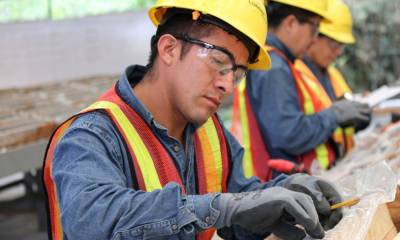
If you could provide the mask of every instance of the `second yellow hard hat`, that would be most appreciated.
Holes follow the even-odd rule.
[[[321,22],[319,32],[341,43],[350,44],[356,42],[352,32],[352,16],[348,6],[341,0],[329,0],[328,7],[328,16],[329,20],[324,20]]]
[[[327,14],[328,4],[327,0],[271,0],[272,3],[272,1],[277,2],[288,5],[303,9],[316,14],[324,18],[327,18]]]

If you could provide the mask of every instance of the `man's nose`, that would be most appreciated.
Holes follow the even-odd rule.
[[[342,46],[338,47],[335,51],[337,57],[341,56],[343,54],[344,48],[345,47]]]
[[[218,73],[217,76],[216,83],[215,81],[216,86],[223,94],[228,95],[232,93],[234,89],[234,75],[233,71],[229,71],[228,73],[224,74],[222,74]]]

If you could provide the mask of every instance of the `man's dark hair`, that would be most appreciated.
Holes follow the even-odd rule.
[[[156,34],[151,38],[151,50],[147,65],[147,69],[151,69],[153,66],[158,53],[157,44],[160,37],[165,34],[178,35],[182,36],[187,35],[193,38],[201,38],[209,36],[215,28],[217,26],[236,36],[241,41],[242,41],[249,51],[251,60],[257,56],[258,56],[259,48],[255,43],[246,36],[235,29],[223,21],[210,16],[202,15],[199,20],[194,21],[192,18],[192,11],[179,9],[171,9],[167,11],[163,21],[158,26]],[[182,41],[182,46],[181,59],[186,55],[190,48],[189,43]]]
[[[158,41],[161,36],[166,34],[177,35],[184,35],[186,34],[194,38],[201,38],[206,37],[210,35],[212,31],[212,25],[207,24],[197,21],[193,21],[190,15],[177,15],[172,17],[158,27],[156,34],[152,36],[151,41],[151,50],[147,66],[148,69],[151,69],[158,54],[158,50],[157,45]],[[183,58],[187,53],[190,47],[187,42],[181,41],[182,47],[181,58]]]
[[[294,15],[299,21],[301,23],[307,22],[309,19],[318,16],[318,15],[309,11],[299,8],[288,5],[275,2],[270,2],[267,7],[268,25],[273,29],[279,27],[279,26],[286,17],[290,15]]]

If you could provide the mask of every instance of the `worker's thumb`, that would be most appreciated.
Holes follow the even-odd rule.
[[[218,196],[220,215],[215,225],[217,228],[228,227],[232,225],[238,225],[251,232],[262,235],[275,230],[270,226],[274,226],[279,222],[285,222],[294,226],[298,224],[304,227],[306,233],[313,233],[316,228],[319,224],[318,215],[311,198],[305,194],[291,191],[281,187],[272,187],[268,189],[251,192],[239,193],[235,194],[225,193]]]

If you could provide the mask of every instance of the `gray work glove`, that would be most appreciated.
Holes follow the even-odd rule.
[[[337,101],[333,103],[331,107],[334,112],[339,126],[344,127],[353,126],[361,124],[369,123],[371,114],[371,109],[368,104],[343,99]]]
[[[247,230],[260,235],[265,235],[269,233],[273,233],[281,238],[291,240],[299,240],[305,237],[305,231],[314,238],[324,238],[324,230],[319,222],[317,213],[311,198],[305,194],[291,191],[281,187],[272,187],[268,189],[251,192],[246,192],[233,194],[231,193],[224,193],[220,195],[218,204],[219,204],[220,215],[215,225],[217,228],[228,227],[234,225],[238,225]],[[296,226],[296,224],[303,226],[304,230]]]
[[[325,180],[312,176],[305,174],[300,173],[289,176],[285,181],[284,179],[283,187],[295,191],[307,194],[312,198],[316,209],[318,213],[320,222],[326,231],[334,227],[341,219],[343,215],[343,211],[340,209],[338,209],[331,211],[329,206],[338,203],[342,201],[342,197],[333,184]]]

